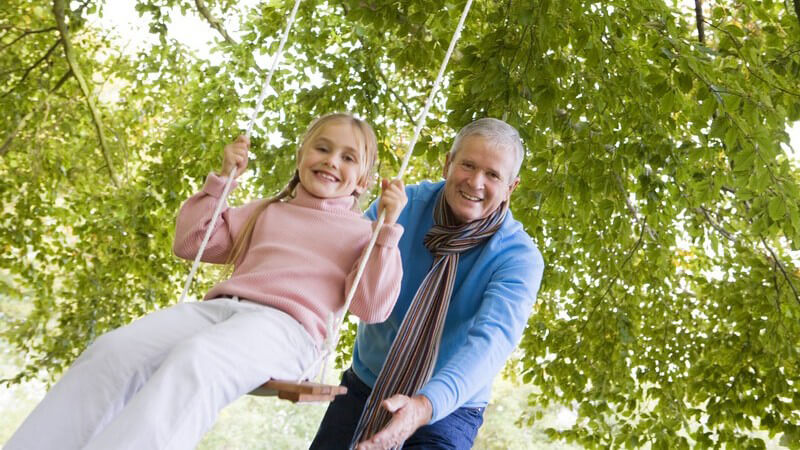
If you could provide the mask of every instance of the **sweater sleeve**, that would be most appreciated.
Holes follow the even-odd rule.
[[[491,382],[492,378],[499,372],[521,337],[530,314],[540,285],[544,264],[540,253],[536,249],[532,251],[521,252],[503,262],[494,273],[484,293],[481,306],[468,332],[466,342],[451,356],[418,393],[428,398],[433,406],[431,424],[447,416]]]
[[[373,323],[385,321],[389,316],[397,300],[400,290],[402,275],[402,263],[400,253],[397,245],[403,233],[403,227],[398,224],[387,225],[383,224],[377,237],[375,245],[370,255],[350,306],[349,311],[367,323]],[[367,247],[366,246],[361,256],[353,267],[346,280],[346,294],[350,290]]]
[[[212,218],[213,213],[223,193],[226,179],[210,172],[201,191],[186,200],[178,213],[173,250],[176,255],[182,258],[191,260],[195,258]],[[225,202],[202,257],[202,261],[214,263],[225,263],[232,245],[235,234],[233,223],[239,211],[232,209]],[[232,189],[236,187],[237,183],[233,181]]]

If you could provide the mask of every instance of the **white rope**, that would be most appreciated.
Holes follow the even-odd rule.
[[[452,53],[459,38],[468,13],[471,6],[472,0],[467,0],[459,22],[453,35],[448,49],[440,67],[439,72],[415,127],[413,136],[410,142],[399,172],[395,179],[402,179],[419,136],[427,117],[428,112],[432,103]],[[325,350],[320,357],[325,361],[322,371],[324,375],[327,365],[327,357],[333,352],[335,344],[339,337],[339,331],[345,315],[352,301],[359,282],[363,274],[368,259],[374,247],[380,230],[385,221],[385,210],[383,210],[379,217],[366,250],[360,261],[356,275],[352,283],[337,323],[334,339],[329,340]],[[301,381],[309,374],[304,373]],[[316,361],[312,367],[317,365]]]
[[[200,260],[210,238],[213,229],[219,216],[226,197],[230,189],[235,176],[236,167],[234,167],[229,176],[221,196],[217,204],[210,223],[206,233],[201,244],[190,271],[185,282],[184,287],[179,302],[180,303],[184,302],[187,294],[197,270]]]
[[[249,139],[257,116],[264,100],[274,72],[276,68],[286,42],[288,37],[289,32],[294,23],[296,14],[301,0],[296,0],[288,20],[287,24],[280,41],[279,46],[273,58],[270,70],[262,86],[260,94],[256,102],[255,108],[249,124],[246,131],[246,135]]]
[[[345,314],[352,301],[370,255],[374,247],[380,230],[385,221],[385,210],[380,214],[369,243],[361,259],[355,276],[338,319],[336,327],[332,330],[328,327],[329,332],[326,342],[326,348],[301,376],[298,381],[306,379],[318,366],[320,362],[324,363],[321,373],[323,378],[326,371],[328,356],[333,352]],[[395,179],[402,179],[406,170],[415,146],[420,134],[450,58],[460,35],[473,0],[467,0],[464,9],[430,93],[415,126],[414,133],[410,142],[399,172]],[[273,58],[272,65],[262,88],[246,131],[246,137],[250,137],[256,119],[264,99],[290,30],[294,22],[298,7],[301,0],[296,0],[280,42],[279,47]],[[204,251],[236,174],[236,166],[231,171],[222,194],[214,212],[208,228],[192,266],[179,301],[184,301]],[[333,330],[333,337],[329,334]]]
[[[229,175],[222,194],[212,215],[212,218],[193,263],[192,267],[184,285],[183,291],[178,303],[184,302],[200,262],[202,256],[209,240],[236,175],[236,166],[234,166]],[[263,84],[253,112],[246,130],[246,136],[249,140],[256,120],[267,91],[288,37],[289,32],[294,23],[297,11],[301,0],[296,0],[281,38],[278,49],[273,57],[271,66],[267,76]]]

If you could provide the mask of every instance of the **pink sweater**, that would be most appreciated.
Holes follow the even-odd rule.
[[[326,324],[329,313],[341,309],[356,272],[361,255],[369,241],[374,224],[352,210],[354,197],[326,199],[317,198],[298,186],[295,198],[283,203],[273,203],[257,220],[248,250],[236,266],[230,278],[217,284],[206,294],[205,299],[223,296],[236,296],[279,309],[291,315],[303,325],[319,345],[326,337]],[[393,224],[382,227],[349,310],[368,323],[381,322],[388,318],[399,294],[402,271],[401,259],[397,244],[403,232],[401,225]],[[224,188],[225,179],[210,173],[202,190],[188,199],[181,208],[178,216],[173,251],[181,258],[194,259],[210,222],[213,211]],[[225,263],[235,237],[243,227],[248,218],[261,201],[256,201],[237,208],[224,207],[202,257],[205,262]]]

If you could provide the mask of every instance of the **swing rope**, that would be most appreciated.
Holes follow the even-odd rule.
[[[324,363],[320,379],[323,379],[327,368],[327,357],[333,353],[345,315],[352,301],[359,283],[377,239],[378,234],[385,221],[386,211],[382,210],[367,247],[360,261],[356,275],[352,283],[341,312],[338,316],[337,326],[335,327],[333,339],[326,339],[327,345],[324,353],[301,375],[300,380],[307,378],[312,369],[322,360]],[[410,141],[398,174],[394,180],[402,180],[421,131],[424,126],[429,110],[442,79],[446,68],[455,46],[458,41],[473,0],[467,0],[458,24],[451,39],[450,43],[422,112],[417,121],[411,141]]]
[[[322,361],[324,365],[319,379],[324,379],[328,356],[333,353],[346,312],[349,308],[361,279],[368,260],[374,247],[380,230],[385,221],[386,213],[384,209],[379,216],[370,240],[361,259],[354,279],[348,293],[343,307],[336,320],[337,325],[333,326],[334,319],[330,316],[327,324],[328,332],[324,351],[320,355],[304,372],[297,381],[304,381]],[[413,135],[395,180],[399,180],[403,178],[419,136],[427,118],[428,113],[442,80],[445,70],[462,30],[473,0],[467,0],[462,14],[423,109],[416,122]],[[185,301],[186,296],[196,273],[198,266],[222,209],[236,174],[236,166],[231,171],[202,242],[184,286],[179,302]],[[268,88],[292,26],[301,0],[296,0],[284,31],[277,51],[273,57],[272,64],[265,80],[246,131],[246,137],[250,137],[256,119],[259,113]]]
[[[201,243],[180,297],[179,303],[184,302],[199,265],[202,256],[204,252],[231,187],[236,174],[236,166],[234,166],[229,175],[222,194],[212,215],[212,219]],[[249,140],[251,133],[265,97],[273,75],[277,66],[289,33],[294,23],[297,11],[301,0],[296,0],[289,16],[287,24],[284,30],[277,50],[273,57],[270,69],[266,78],[263,84],[253,112],[246,130],[246,136]]]

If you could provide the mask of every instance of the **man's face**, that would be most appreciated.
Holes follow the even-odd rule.
[[[448,154],[443,173],[446,180],[445,188],[445,199],[460,223],[469,222],[487,217],[499,207],[503,201],[507,201],[519,182],[519,177],[511,179],[514,162],[514,155],[512,150],[489,145],[483,136],[472,135],[462,140],[460,148],[453,158]]]

